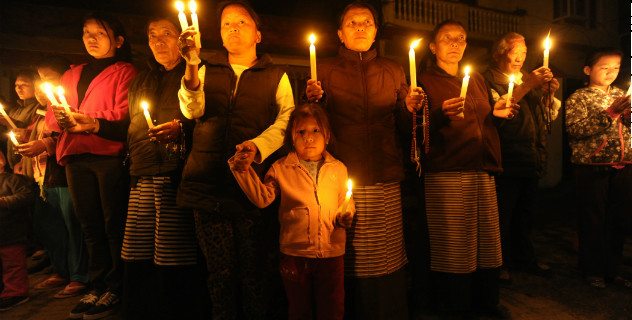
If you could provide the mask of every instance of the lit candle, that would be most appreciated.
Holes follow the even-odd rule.
[[[550,31],[549,29],[549,33],[546,38],[544,42],[544,48],[545,46],[543,61],[543,66],[546,68],[550,67],[549,66],[549,55],[551,43],[550,38]]]
[[[47,82],[43,84],[43,89],[45,94],[50,102],[55,105],[60,105],[60,103],[55,97],[52,90],[52,85],[49,83]]]
[[[188,28],[188,22],[186,17],[184,13],[184,9],[185,7],[183,2],[181,1],[176,1],[175,5],[177,9],[179,12],[178,16],[182,31],[183,31]]]
[[[9,135],[11,140],[16,146],[20,144],[19,143],[17,140],[13,131],[10,131]]]
[[[626,96],[629,96],[631,94],[632,90],[632,82],[629,88],[626,93]]]
[[[13,129],[15,129],[17,128],[13,121],[11,119],[7,114],[2,105],[0,103],[0,112],[2,115],[10,125]]]
[[[198,33],[194,36],[195,43],[197,48],[201,48],[201,43],[198,19],[198,17],[196,13],[197,6],[195,1],[191,0],[189,3],[189,8],[191,12],[192,25]]]
[[[506,108],[509,108],[510,106],[513,93],[514,86],[514,82],[515,80],[514,75],[511,75],[508,89],[507,99],[506,104]]]
[[[460,96],[461,98],[465,98],[469,82],[470,77],[469,74],[470,70],[470,66],[466,66],[464,71],[465,73],[465,75],[462,82],[462,86]]]
[[[419,43],[422,40],[420,39],[413,41],[410,46],[409,57],[410,72],[411,90],[411,95],[415,95],[417,94],[413,89],[417,88],[416,71],[415,52],[415,48]]]
[[[64,90],[62,86],[58,86],[57,91],[58,89],[58,96],[62,106],[63,106],[65,110],[68,115],[71,115],[71,110],[66,99],[64,95]]]
[[[144,115],[148,125],[149,129],[152,129],[154,126],[150,115],[148,110],[148,106],[147,102],[143,101],[141,104],[142,108],[144,112]]]
[[[310,63],[311,75],[311,79],[317,81],[317,76],[316,59],[316,55],[314,41],[315,43],[316,38],[314,34],[309,35],[309,40],[311,44],[309,48],[310,50]]]
[[[350,178],[347,183],[348,189],[341,210],[341,214],[345,214],[352,194],[352,182]]]

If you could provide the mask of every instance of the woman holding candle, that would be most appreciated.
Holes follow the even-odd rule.
[[[618,75],[623,54],[620,50],[607,48],[597,50],[587,57],[583,71],[589,78],[589,86],[578,90],[566,100],[566,129],[569,135],[569,142],[572,152],[571,161],[574,165],[577,208],[579,215],[579,265],[588,284],[595,288],[605,288],[607,283],[612,283],[631,289],[632,281],[622,277],[619,268],[622,256],[625,235],[629,234],[632,217],[632,155],[630,131],[630,118],[631,108],[629,95],[625,95],[624,91],[611,85]]]
[[[497,307],[499,299],[498,272],[502,263],[494,175],[501,172],[499,137],[493,122],[500,118],[512,118],[517,112],[517,106],[513,105],[507,110],[505,100],[501,100],[492,107],[489,103],[487,87],[480,73],[471,72],[465,98],[458,97],[462,86],[459,65],[465,51],[467,34],[463,26],[457,21],[447,20],[435,27],[430,37],[428,65],[418,78],[429,99],[431,149],[422,161],[424,168],[426,210],[431,252],[431,270],[435,272],[439,287],[438,296],[447,313],[453,313],[457,316],[467,316],[473,311],[487,315],[496,316],[501,313]]]
[[[225,51],[199,66],[191,63],[192,53],[199,50],[189,37],[196,33],[192,29],[185,30],[180,37],[180,45],[187,63],[182,87],[179,92],[181,112],[189,119],[196,119],[192,148],[183,172],[177,198],[178,204],[193,208],[199,245],[205,256],[209,273],[208,284],[212,305],[213,319],[261,319],[267,316],[264,301],[270,297],[265,296],[263,283],[267,281],[263,276],[266,271],[264,255],[272,251],[264,246],[263,236],[267,231],[264,227],[260,210],[249,202],[232,176],[227,161],[237,149],[246,157],[238,159],[236,165],[245,168],[254,161],[253,168],[261,174],[270,163],[265,159],[282,146],[289,116],[294,107],[292,90],[287,76],[283,70],[273,65],[268,55],[257,55],[257,44],[261,42],[260,22],[257,15],[248,4],[242,1],[229,1],[219,5],[220,31]]]
[[[501,242],[503,255],[503,270],[501,270],[501,280],[509,282],[510,276],[507,269],[516,269],[541,274],[550,269],[547,265],[538,263],[531,240],[531,232],[532,220],[537,209],[538,179],[545,174],[547,158],[546,146],[547,140],[546,128],[547,118],[552,114],[551,120],[556,119],[561,105],[560,100],[554,99],[550,111],[544,95],[553,95],[560,86],[549,68],[540,67],[524,75],[521,70],[527,54],[525,39],[521,34],[509,33],[501,38],[492,48],[493,64],[483,75],[490,90],[490,95],[494,101],[507,100],[507,95],[511,95],[513,99],[520,107],[519,111],[513,119],[497,119],[495,122],[500,138],[503,174],[496,178],[496,184],[500,221]],[[508,79],[514,77],[513,92],[509,94]]]
[[[312,319],[313,314],[317,315],[316,319],[342,320],[344,313],[344,278],[343,255],[345,251],[345,228],[350,227],[353,218],[354,204],[345,197],[347,190],[347,170],[343,163],[333,157],[325,150],[331,138],[331,133],[326,113],[318,104],[304,104],[295,109],[290,118],[284,143],[291,151],[289,155],[275,162],[267,173],[263,184],[251,165],[243,171],[235,162],[242,155],[239,151],[229,161],[233,175],[248,198],[259,208],[264,208],[280,197],[281,201],[279,210],[281,263],[280,268],[289,303],[289,320]]]
[[[356,212],[353,226],[348,231],[345,259],[345,319],[408,319],[405,266],[407,262],[403,233],[400,181],[404,179],[402,152],[399,128],[411,127],[410,113],[405,109],[408,89],[403,68],[393,61],[377,56],[377,50],[373,45],[377,30],[378,12],[367,3],[355,2],[348,5],[340,15],[338,35],[342,44],[336,58],[320,60],[318,64],[318,79],[307,80],[306,96],[311,101],[319,101],[328,113],[336,140],[331,152],[349,167],[349,175],[354,181],[354,198],[356,202]],[[408,129],[400,129],[407,133]]]
[[[71,132],[65,129],[78,124],[70,119],[62,106],[54,106],[46,113],[46,124],[54,131],[61,132],[57,145],[56,152],[59,164],[65,165],[69,188],[75,205],[75,212],[83,228],[89,255],[89,273],[93,288],[70,313],[71,318],[99,319],[117,310],[120,300],[122,276],[122,267],[120,256],[128,188],[127,184],[128,174],[123,165],[124,146],[122,142],[109,140],[88,132]],[[73,111],[88,116],[97,124],[100,117],[106,120],[121,120],[128,114],[128,87],[137,70],[130,63],[131,51],[121,24],[115,17],[99,12],[90,14],[84,18],[83,41],[86,49],[93,59],[86,64],[71,67],[60,80],[65,89],[67,100]]]

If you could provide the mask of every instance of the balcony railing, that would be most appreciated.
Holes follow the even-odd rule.
[[[410,28],[417,29],[429,30],[442,21],[448,19],[453,19],[461,22],[466,26],[468,33],[481,37],[488,38],[495,38],[508,32],[520,32],[521,17],[513,14],[503,13],[487,9],[475,7],[463,4],[434,0],[391,0],[383,3],[384,19],[385,22]]]

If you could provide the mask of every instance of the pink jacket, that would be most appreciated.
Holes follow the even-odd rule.
[[[124,118],[128,112],[128,88],[132,78],[136,75],[137,71],[132,64],[120,61],[108,67],[93,79],[88,88],[82,103],[78,107],[78,100],[77,87],[84,65],[73,66],[62,76],[61,83],[64,88],[67,101],[73,111],[85,114],[95,118],[101,118],[109,120],[119,120]],[[56,122],[52,109],[49,108],[46,115],[46,123],[51,130],[61,132],[58,140],[56,154],[60,165],[64,165],[68,160],[67,156],[86,153],[100,155],[117,156],[122,155],[124,148],[124,143],[105,139],[93,134],[77,133],[69,133],[61,129]]]
[[[319,172],[318,185],[307,170],[301,166],[295,152],[291,152],[289,155],[275,162],[267,173],[263,184],[252,168],[242,172],[235,171],[233,157],[228,161],[232,172],[240,186],[249,199],[259,208],[265,207],[272,203],[278,195],[282,196],[279,211],[280,233],[280,248],[281,252],[288,255],[312,258],[324,258],[342,256],[345,252],[346,233],[344,228],[336,227],[336,221],[337,213],[344,201],[347,190],[347,169],[345,165],[325,151],[324,163]],[[352,198],[348,206],[348,211],[356,212]]]

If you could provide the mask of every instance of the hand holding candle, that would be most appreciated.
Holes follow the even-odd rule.
[[[317,81],[317,77],[316,58],[315,47],[314,43],[316,39],[314,33],[309,36],[310,43],[311,43],[309,48],[310,50],[310,63],[311,79]]]
[[[0,105],[0,112],[5,119],[13,129],[15,129],[17,128],[15,124],[12,120],[8,115],[1,104]]]
[[[506,108],[510,108],[512,96],[513,95],[514,83],[515,79],[514,75],[511,75],[510,78],[510,82],[509,82],[507,98],[506,104]]]
[[[148,103],[144,101],[141,104],[144,114],[144,116],[147,122],[149,129],[152,129],[154,126],[150,115],[148,109]]]
[[[420,37],[420,39],[413,41],[410,46],[409,54],[410,76],[411,95],[416,95],[417,93],[413,90],[417,87],[416,72],[415,49],[415,47],[419,44],[422,39]]]
[[[201,45],[199,37],[199,26],[197,18],[197,14],[194,12],[197,8],[195,2],[191,0],[190,7],[192,14],[193,26],[197,34],[193,38],[195,41],[195,45],[197,49],[201,48]],[[184,9],[185,7],[183,1],[176,1],[175,6],[179,12],[178,16],[182,31],[183,33],[189,27],[187,19],[184,13]],[[192,65],[197,65],[202,62],[199,58],[198,53],[194,50],[192,50],[188,53],[190,58],[187,62]],[[182,38],[181,41],[185,41]]]

